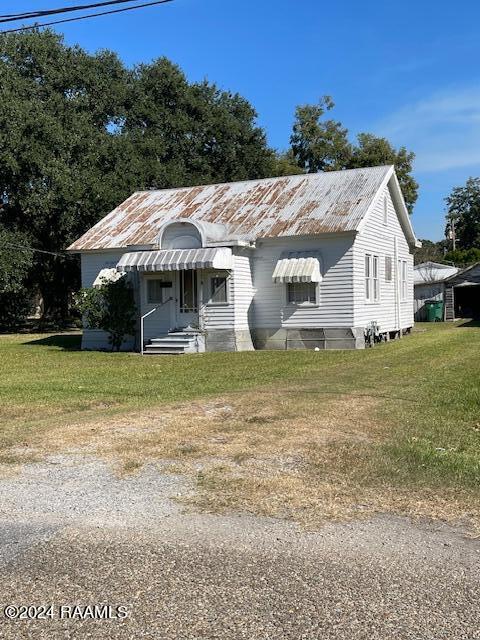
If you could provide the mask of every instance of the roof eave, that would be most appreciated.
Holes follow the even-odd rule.
[[[386,183],[390,185],[392,192],[392,200],[395,196],[395,203],[398,207],[400,222],[411,247],[416,248],[422,248],[422,242],[417,239],[412,225],[410,215],[406,206],[402,191],[396,174],[393,165],[392,167],[392,171],[390,178]]]

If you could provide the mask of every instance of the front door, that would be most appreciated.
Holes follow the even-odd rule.
[[[178,328],[183,328],[189,326],[198,328],[199,315],[198,314],[198,284],[197,271],[193,270],[183,270],[178,272],[178,289],[179,295],[177,299],[177,308]]]

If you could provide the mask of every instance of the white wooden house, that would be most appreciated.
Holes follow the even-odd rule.
[[[329,348],[363,348],[365,331],[374,323],[383,337],[401,334],[413,326],[413,249],[418,246],[393,166],[380,167],[135,193],[70,246],[69,251],[81,253],[82,285],[89,288],[103,279],[126,273],[134,288],[138,310],[138,332],[124,344],[125,349],[165,352],[265,349]],[[84,329],[83,347],[89,349],[108,348],[107,336],[98,330]]]

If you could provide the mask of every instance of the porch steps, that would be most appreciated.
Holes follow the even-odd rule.
[[[177,354],[191,353],[196,351],[195,344],[196,335],[192,333],[177,331],[171,331],[166,336],[151,339],[144,347],[144,355],[157,355],[166,354],[170,355]]]

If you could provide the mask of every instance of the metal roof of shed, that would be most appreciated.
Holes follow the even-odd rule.
[[[100,221],[69,247],[70,251],[79,251],[153,245],[157,242],[159,229],[162,224],[178,219],[225,224],[229,239],[247,240],[265,237],[304,235],[353,231],[357,230],[382,184],[395,174],[391,165],[376,167],[210,185],[142,192],[136,192]]]
[[[452,265],[449,265],[429,261],[419,264],[414,267],[414,285],[430,284],[434,282],[440,282],[445,280],[451,276],[456,274],[459,270],[458,268]]]

